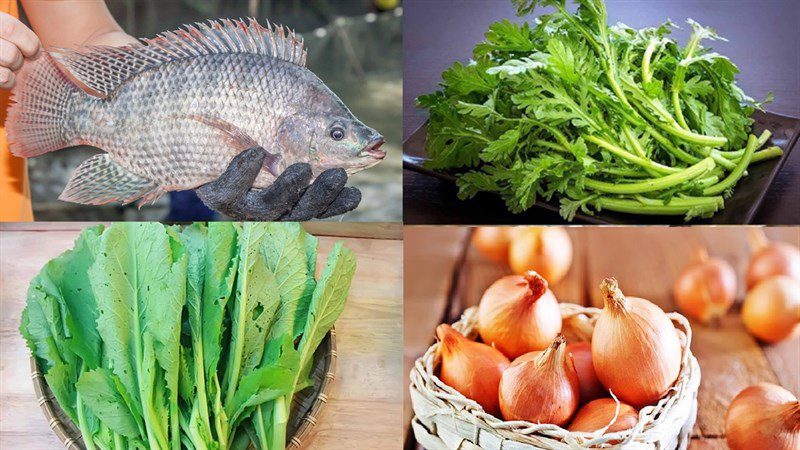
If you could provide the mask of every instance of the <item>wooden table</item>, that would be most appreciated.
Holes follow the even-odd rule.
[[[739,86],[753,98],[762,99],[770,92],[774,93],[775,101],[765,107],[770,112],[800,118],[800,34],[797,30],[800,17],[800,3],[796,0],[741,0],[734,2],[726,0],[701,0],[693,1],[669,0],[606,0],[610,25],[620,21],[632,27],[657,26],[668,18],[681,27],[672,34],[683,44],[692,28],[685,24],[687,17],[716,29],[728,42],[715,41],[709,44],[718,52],[731,58],[741,71],[737,77]],[[455,61],[468,62],[475,44],[481,41],[490,23],[507,18],[513,21],[528,20],[517,18],[510,0],[405,0],[404,5],[404,44],[403,139],[407,139],[427,118],[427,112],[416,108],[414,102],[418,96],[436,90],[441,80],[441,73]],[[519,217],[508,212],[496,196],[485,194],[466,202],[458,201],[454,186],[435,178],[404,169],[404,222],[414,224],[509,224],[518,223]],[[783,225],[800,223],[800,196],[796,194],[800,181],[800,152],[793,152],[768,192],[754,223]],[[558,213],[537,209],[536,224],[565,223]],[[550,11],[543,7],[536,11]]]
[[[599,283],[604,277],[615,276],[624,293],[649,299],[667,311],[675,310],[671,294],[672,284],[697,245],[706,245],[711,255],[727,259],[742,278],[748,259],[746,227],[570,227],[569,231],[574,243],[574,262],[566,278],[552,288],[559,301],[578,303],[587,306],[601,306]],[[478,254],[468,243],[469,229],[461,227],[406,227],[405,231],[404,368],[408,374],[415,359],[422,354],[433,341],[434,328],[439,322],[453,322],[463,309],[477,303],[485,289],[494,281],[508,271]],[[724,414],[731,399],[744,387],[762,381],[780,384],[800,396],[800,338],[772,346],[761,346],[745,331],[736,307],[716,328],[693,323],[692,350],[701,365],[702,379],[699,394],[699,409],[690,449],[725,449],[724,432]],[[800,228],[767,228],[768,237],[800,245]],[[413,411],[406,391],[404,410],[408,449],[413,445],[413,434],[408,431]],[[740,285],[738,298],[743,298],[744,290]]]
[[[400,227],[396,225],[375,226],[371,229],[349,227],[345,224],[314,224],[314,234],[320,237],[320,262],[339,238],[322,235],[377,235],[382,238],[354,237],[343,239],[357,256],[358,267],[345,310],[337,322],[338,366],[332,394],[306,444],[306,448],[323,449],[399,448],[402,442],[401,389],[405,378],[401,370],[402,241]],[[30,280],[46,262],[71,246],[82,224],[35,223],[22,225],[0,225],[0,340],[0,449],[51,450],[63,447],[50,429],[34,395],[28,362],[29,353],[18,331],[20,314],[24,306],[26,289]]]

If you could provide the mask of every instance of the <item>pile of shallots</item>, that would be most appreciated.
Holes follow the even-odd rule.
[[[605,304],[591,333],[591,342],[568,342],[561,332],[562,320],[556,299],[544,278],[534,270],[521,275],[504,276],[486,290],[478,308],[478,330],[481,342],[468,339],[447,324],[439,325],[437,333],[441,346],[440,380],[481,405],[486,412],[502,419],[554,424],[572,431],[609,433],[630,429],[638,423],[638,409],[656,403],[665,396],[678,377],[682,358],[681,341],[670,319],[658,306],[642,298],[624,296],[613,278],[605,279],[600,286]]]
[[[756,338],[767,344],[774,344],[800,335],[800,249],[786,243],[769,241],[762,228],[752,228],[749,235],[751,256],[745,275],[746,296],[742,305],[741,316],[746,329]],[[726,414],[726,439],[731,450],[745,450],[759,448],[781,450],[800,450],[800,403],[794,395],[783,387],[769,383],[760,383],[745,388],[732,401]],[[719,258],[710,258],[704,248],[696,251],[695,257],[676,280],[674,294],[677,306],[686,315],[704,323],[718,320],[728,312],[734,302],[737,290],[736,273],[729,263]]]
[[[751,228],[750,235],[751,256],[745,275],[747,294],[742,305],[742,321],[751,334],[765,343],[773,344],[800,335],[800,249],[786,243],[769,241],[761,228]],[[735,271],[728,262],[719,258],[710,258],[705,248],[698,248],[693,259],[678,277],[673,290],[676,304],[682,313],[703,323],[718,320],[728,312],[734,302],[737,291],[737,279]]]
[[[515,274],[522,275],[528,271],[533,270],[540,274],[551,283],[558,283],[568,273],[572,260],[572,243],[569,235],[564,228],[558,227],[524,226],[515,227],[477,227],[472,237],[472,243],[481,254],[503,266],[508,266]]]

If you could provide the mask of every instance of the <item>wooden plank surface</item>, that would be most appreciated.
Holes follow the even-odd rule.
[[[572,300],[582,304],[600,306],[599,283],[605,276],[616,276],[625,294],[647,298],[668,311],[675,310],[671,290],[674,281],[698,245],[706,246],[710,254],[730,262],[741,280],[746,269],[750,254],[746,227],[582,227],[568,229],[575,248],[575,259],[566,279],[552,288],[561,301]],[[747,333],[741,321],[737,307],[717,325],[708,327],[694,322],[692,350],[701,365],[702,379],[699,395],[699,411],[690,448],[700,450],[725,449],[724,434],[724,416],[731,399],[744,387],[762,381],[778,383],[800,396],[800,338],[770,346],[763,346]],[[462,272],[460,295],[464,306],[476,304],[486,287],[509,270],[481,257],[474,249],[469,249]],[[800,246],[800,227],[766,228],[767,237]],[[406,248],[406,265],[415,267],[415,274],[427,271],[425,261],[416,257],[413,251]],[[406,316],[406,341],[415,329]],[[437,292],[432,292],[427,296],[420,296],[429,302],[436,301]],[[737,298],[739,302],[744,296],[744,285],[740,283]],[[405,282],[407,286],[416,283],[407,272]],[[418,330],[429,336],[433,328]],[[415,300],[406,298],[406,312],[412,307],[407,302]]]
[[[400,448],[403,440],[403,420],[401,412],[404,378],[401,360],[402,274],[402,240],[344,238],[345,243],[357,256],[358,266],[346,307],[337,323],[338,365],[332,394],[306,444],[307,449],[368,448]],[[70,247],[77,234],[76,230],[56,230],[66,227],[62,224],[52,224],[53,231],[10,231],[6,229],[0,232],[0,252],[3,256],[0,266],[0,337],[2,344],[0,365],[0,449],[50,450],[63,447],[50,429],[34,395],[28,364],[28,352],[18,331],[20,314],[25,302],[25,293],[30,280],[44,263]],[[320,237],[320,258],[324,258],[338,238]],[[36,225],[39,230],[47,227]]]
[[[402,225],[396,222],[376,223],[336,222],[325,222],[315,221],[303,223],[303,227],[310,233],[316,235],[398,240],[402,239]],[[39,231],[70,230],[79,231],[98,222],[12,222],[10,223],[0,223],[0,231]]]
[[[404,348],[403,383],[404,407],[403,415],[404,424],[408,424],[413,414],[407,387],[408,383],[408,376],[414,361],[433,342],[435,326],[442,320],[447,304],[447,298],[452,289],[453,275],[467,238],[467,230],[459,227],[404,227],[404,261],[412,261],[404,266],[403,342]]]
[[[693,439],[688,447],[688,450],[728,450],[727,444],[723,438],[709,438],[707,439]]]
[[[698,394],[698,414],[692,436],[715,437],[722,437],[725,433],[724,419],[728,406],[735,395],[747,386],[760,382],[778,382],[765,355],[753,337],[746,332],[738,315],[732,314],[724,318],[718,327],[712,328],[693,323],[693,340],[691,348],[700,365],[701,371],[701,382]],[[800,367],[794,371],[796,377],[800,373]]]
[[[403,238],[402,224],[394,222],[376,223],[336,222],[326,222],[315,221],[303,223],[303,227],[310,233],[317,235],[366,238],[400,240]]]
[[[671,291],[674,281],[691,258],[693,249],[700,245],[706,247],[710,255],[724,259],[730,263],[741,279],[746,269],[750,253],[747,242],[747,227],[594,227],[585,229],[589,237],[585,243],[589,256],[587,269],[591,305],[600,306],[602,302],[598,286],[603,277],[614,276],[619,280],[621,289],[627,294],[649,299],[666,310],[674,310]],[[788,242],[794,245],[800,245],[800,230],[796,227],[769,227],[766,232],[769,238]],[[744,284],[739,282],[737,298],[741,299],[744,295]]]

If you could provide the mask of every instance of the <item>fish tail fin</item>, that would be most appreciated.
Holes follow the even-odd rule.
[[[26,64],[17,76],[16,85],[12,92],[11,98],[13,102],[9,108],[5,126],[11,151],[14,155],[22,157],[33,157],[76,144],[67,124],[70,108],[79,89],[55,64],[53,58],[45,52],[38,60]]]

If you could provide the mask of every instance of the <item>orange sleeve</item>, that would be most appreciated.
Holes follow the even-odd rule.
[[[20,222],[33,221],[33,217],[27,171],[26,160],[12,155],[9,150],[4,126],[9,98],[9,92],[0,90],[0,222]],[[0,11],[18,17],[18,8],[16,0],[0,0]]]

